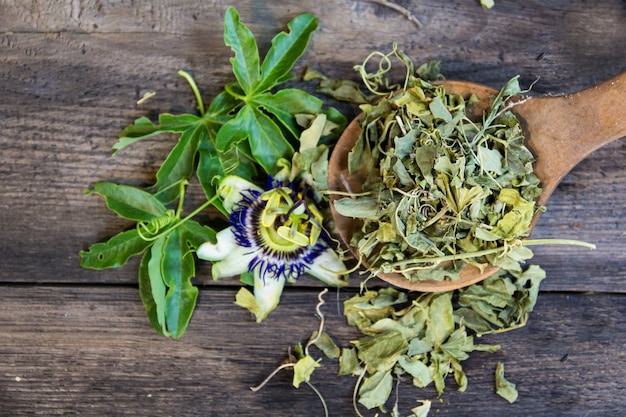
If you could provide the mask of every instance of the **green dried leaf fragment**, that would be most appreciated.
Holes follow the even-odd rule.
[[[333,203],[335,210],[342,215],[348,217],[359,218],[374,219],[378,218],[378,203],[376,199],[371,197],[359,197],[357,198],[343,198],[333,201]]]
[[[359,403],[366,407],[368,409],[383,406],[389,397],[392,389],[393,379],[391,375],[391,371],[379,371],[369,377],[365,378],[363,383],[360,387],[358,392],[359,396]]]
[[[339,368],[338,375],[357,375],[361,373],[362,369],[359,363],[356,350],[355,348],[342,348],[340,357],[339,358]]]
[[[478,154],[478,158],[481,170],[497,175],[502,175],[504,171],[503,170],[503,156],[500,151],[494,149],[490,149],[485,145],[480,145],[477,152]]]
[[[312,374],[316,368],[320,367],[319,360],[317,361],[308,354],[297,361],[294,367],[294,374],[292,383],[295,388],[299,388],[299,387],[302,382],[308,382]]]
[[[514,403],[518,397],[518,393],[516,389],[516,385],[510,382],[505,378],[504,373],[504,365],[502,362],[498,362],[496,367],[495,374],[496,393],[500,396],[505,399],[510,403]]]
[[[375,322],[383,318],[389,317],[394,311],[393,305],[406,303],[407,299],[406,293],[390,288],[386,288],[379,291],[368,291],[361,295],[354,296],[344,302],[344,314],[349,325],[355,326],[361,330],[370,326]]]
[[[443,101],[440,96],[436,96],[429,104],[429,108],[432,113],[432,116],[436,119],[440,120],[444,122],[448,122],[452,121],[452,115]]]
[[[428,417],[428,415],[430,411],[432,402],[429,400],[420,400],[421,404],[420,406],[415,407],[411,409],[412,414],[413,412],[413,417]]]
[[[432,378],[429,367],[419,359],[412,359],[406,355],[399,358],[398,364],[402,369],[413,377],[413,384],[417,387],[422,388],[427,386],[432,382]]]
[[[322,332],[318,338],[316,330],[312,335],[310,339],[314,341],[313,345],[322,351],[324,355],[331,359],[336,359],[340,357],[341,351],[339,347],[335,343],[331,337],[326,332]]]
[[[428,322],[426,332],[427,337],[431,338],[437,347],[438,346],[442,345],[454,330],[455,325],[454,322],[451,292],[446,292],[435,295],[430,302],[428,309]]]
[[[370,372],[385,371],[393,368],[400,356],[406,353],[408,346],[407,341],[401,332],[394,330],[372,336],[366,336],[356,341],[352,341],[358,352],[358,358],[366,364],[367,368]]]

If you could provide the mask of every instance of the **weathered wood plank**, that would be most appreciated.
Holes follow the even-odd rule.
[[[318,325],[314,312],[317,296],[316,291],[288,290],[279,308],[263,324],[256,324],[247,312],[233,305],[234,290],[215,288],[202,291],[198,307],[188,332],[180,341],[173,341],[157,336],[146,320],[135,288],[112,286],[26,286],[2,285],[0,295],[0,415],[77,415],[90,416],[115,415],[187,416],[262,415],[284,416],[323,415],[316,396],[304,386],[298,390],[291,388],[289,372],[280,374],[258,393],[249,392],[248,386],[257,384],[281,362],[288,346],[305,340]],[[581,415],[616,416],[625,409],[626,372],[620,364],[624,362],[626,306],[621,295],[542,294],[526,328],[512,332],[483,338],[480,342],[502,344],[502,350],[494,354],[476,353],[465,365],[469,380],[468,392],[456,393],[453,380],[439,402],[432,388],[417,390],[406,380],[400,384],[400,407],[408,413],[418,399],[432,398],[434,409],[448,416],[577,416]],[[332,415],[353,415],[351,399],[355,378],[335,376],[337,366],[327,357],[311,379],[326,398]],[[339,313],[335,295],[327,293],[323,309],[327,322],[327,331],[344,347],[356,336]],[[505,362],[507,378],[518,385],[520,398],[513,406],[494,394],[493,372],[498,361]],[[341,292],[338,299],[343,301],[349,294]]]

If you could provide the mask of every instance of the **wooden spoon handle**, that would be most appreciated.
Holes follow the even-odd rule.
[[[519,116],[527,129],[527,144],[536,156],[535,172],[543,183],[544,191],[538,202],[541,205],[545,204],[560,181],[573,167],[593,151],[610,142],[626,136],[626,71],[606,81],[577,93],[556,97],[531,98],[514,107],[513,111]]]

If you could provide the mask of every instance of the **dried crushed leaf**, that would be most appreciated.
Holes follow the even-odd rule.
[[[517,77],[510,80],[492,100],[492,105],[481,121],[471,120],[467,114],[473,98],[448,94],[443,87],[413,76],[409,78],[408,87],[397,94],[386,97],[376,104],[362,106],[361,134],[350,154],[348,163],[351,173],[364,168],[367,175],[361,194],[336,200],[333,205],[340,214],[362,220],[362,226],[354,231],[351,243],[365,259],[372,272],[399,273],[411,281],[430,280],[456,280],[463,265],[469,263],[481,268],[490,262],[504,269],[520,270],[519,263],[531,257],[530,250],[519,251],[512,248],[521,246],[518,242],[527,236],[531,220],[538,208],[534,201],[541,193],[539,181],[532,170],[533,156],[525,146],[518,120],[506,107],[510,96],[521,93]]]
[[[510,403],[512,403],[516,401],[518,397],[518,393],[514,384],[505,379],[504,372],[504,364],[499,361],[496,367],[495,375],[496,393],[500,396],[505,399]]]
[[[297,361],[294,367],[294,374],[292,383],[295,388],[299,388],[300,384],[303,382],[308,382],[313,372],[316,368],[320,367],[319,360],[316,360],[309,355],[306,355]]]
[[[366,374],[362,385],[358,389],[359,403],[368,408],[382,407],[390,396],[392,376],[409,376],[416,387],[423,388],[432,384],[440,395],[444,392],[448,374],[454,378],[458,390],[463,391],[467,388],[468,380],[461,364],[475,351],[496,352],[501,346],[475,343],[475,337],[487,333],[500,332],[523,326],[535,304],[540,284],[546,274],[537,266],[530,266],[523,271],[510,273],[500,271],[483,282],[459,290],[435,294],[408,293],[388,288],[357,295],[345,301],[344,310],[348,323],[360,329],[362,337],[352,342],[353,347],[342,349],[339,361],[341,375],[361,375],[365,369]]]

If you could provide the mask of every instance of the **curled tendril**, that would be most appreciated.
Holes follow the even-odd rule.
[[[157,239],[165,229],[177,220],[177,216],[175,210],[167,210],[163,215],[149,221],[138,222],[136,226],[139,236],[146,241],[152,241]]]
[[[406,72],[404,88],[408,85],[409,80],[414,71],[414,66],[411,60],[402,50],[398,49],[398,45],[394,42],[392,47],[392,51],[387,54],[377,51],[373,52],[367,56],[363,63],[354,67],[355,70],[359,72],[363,82],[369,91],[376,95],[386,95],[390,92],[398,89],[400,85],[396,84],[390,85],[389,80],[386,76],[391,70],[392,66],[392,62],[391,58],[395,57],[405,66]],[[374,72],[368,72],[366,66],[375,58],[379,59],[377,67]],[[386,91],[381,91],[383,89]]]

